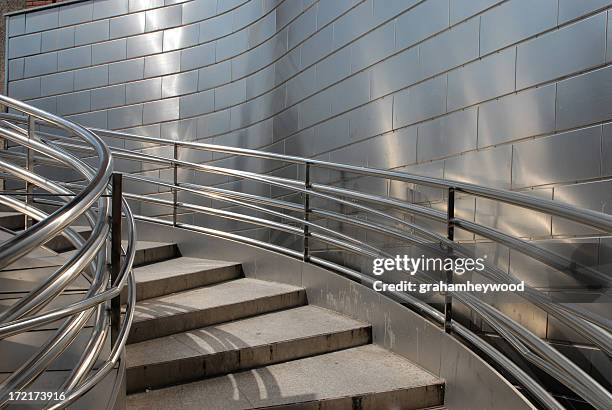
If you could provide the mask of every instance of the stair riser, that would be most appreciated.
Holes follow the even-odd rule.
[[[70,242],[63,236],[56,236],[45,244],[45,246],[54,251],[59,253],[68,251],[74,249],[74,247],[71,242]],[[78,232],[85,240],[89,238],[91,231]]]
[[[304,305],[306,301],[306,295],[304,289],[283,294],[256,299],[234,304],[221,306],[204,310],[179,314],[148,320],[133,322],[127,343],[134,343],[195,329],[211,325],[244,318],[256,315]]]
[[[180,257],[180,252],[178,248],[175,244],[168,244],[170,245],[165,245],[147,249],[140,249],[136,251],[135,258],[133,266],[138,266],[150,264],[160,262],[178,257]]]
[[[12,215],[10,216],[4,216],[0,218],[0,226],[1,226],[10,230],[15,231],[23,230],[25,223],[25,219],[24,215]]]
[[[366,344],[371,341],[371,329],[368,325],[364,327],[335,333],[316,336],[236,350],[145,366],[140,366],[127,369],[127,389],[128,393],[143,391],[147,388],[158,388],[167,386],[248,369],[307,357]]]
[[[241,269],[239,265],[201,271],[160,280],[140,283],[137,284],[137,301],[166,295],[226,281],[236,279],[241,277]]]
[[[357,396],[353,396],[334,399],[314,401],[269,407],[257,407],[260,408],[270,408],[288,410],[369,410],[392,409],[412,410],[425,409],[429,407],[442,405],[444,400],[444,388],[443,384],[440,384],[397,390],[389,392],[380,392]]]

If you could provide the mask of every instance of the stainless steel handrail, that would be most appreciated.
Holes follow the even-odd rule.
[[[30,357],[0,384],[0,408],[11,402],[11,393],[22,391],[32,384],[82,332],[87,321],[95,312],[94,327],[86,344],[89,350],[84,353],[61,387],[65,397],[48,403],[47,407],[64,408],[98,383],[114,368],[125,345],[134,307],[134,284],[131,271],[135,253],[135,234],[133,216],[125,199],[123,204],[128,240],[124,259],[119,268],[119,274],[114,283],[110,283],[107,271],[106,245],[109,241],[109,202],[107,189],[112,171],[112,158],[108,146],[97,136],[79,125],[16,100],[0,95],[0,104],[25,114],[27,130],[5,121],[0,124],[0,137],[25,148],[27,156],[13,155],[8,151],[2,152],[2,158],[26,158],[26,168],[0,158],[0,167],[13,179],[27,183],[27,201],[19,201],[20,192],[5,191],[0,197],[0,203],[36,219],[37,223],[16,234],[0,244],[0,269],[7,267],[58,235],[65,236],[76,249],[50,276],[0,315],[0,338],[4,339],[61,319],[66,319],[49,339]],[[107,304],[111,299],[116,298],[127,283],[130,296],[125,317],[121,324],[119,335],[108,358],[101,357],[102,349],[108,334],[109,315]],[[60,130],[93,151],[97,160],[96,166],[91,166],[70,152],[47,143],[40,138],[42,132],[35,129],[37,125]],[[76,192],[55,181],[37,174],[35,166],[41,163],[74,171],[82,176],[83,189]],[[88,278],[90,286],[83,299],[69,305],[46,311],[41,310],[55,299],[81,274]],[[57,199],[58,208],[49,214],[37,208],[30,197],[38,195],[31,187],[46,191]],[[92,233],[86,241],[72,229],[71,225],[81,218],[91,225]],[[95,361],[102,363],[101,368],[92,371]]]

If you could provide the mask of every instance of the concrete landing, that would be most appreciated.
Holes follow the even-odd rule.
[[[136,306],[134,319],[127,343],[133,343],[220,323],[298,306],[305,304],[305,292],[303,288],[253,279],[244,278],[209,286],[141,301]]]
[[[261,368],[211,379],[128,396],[128,409],[244,409],[276,406],[295,409],[418,409],[443,405],[443,381],[404,359],[373,344],[318,356],[267,366]]]
[[[369,324],[357,321],[323,308],[312,306],[305,306],[217,325],[129,345],[127,349],[127,367],[128,393],[185,382],[198,379],[301,358],[369,343],[371,338],[371,329]]]

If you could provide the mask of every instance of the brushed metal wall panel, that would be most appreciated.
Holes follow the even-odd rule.
[[[145,31],[154,31],[177,26],[181,24],[182,16],[182,5],[176,5],[168,7],[154,9],[146,11],[145,20]]]
[[[288,28],[288,47],[291,49],[311,35],[315,33],[316,29],[316,19],[317,7],[315,6],[310,8],[297,18]]]
[[[230,110],[225,110],[198,117],[197,130],[197,138],[199,139],[208,137],[230,131]]]
[[[107,111],[108,115],[108,127],[111,129],[118,129],[137,126],[142,124],[142,120],[143,108],[142,104],[112,109]]]
[[[186,120],[172,121],[161,124],[160,132],[161,138],[167,138],[175,140],[180,140],[191,141],[196,138],[197,126],[197,119],[188,119]]]
[[[277,28],[283,27],[291,21],[296,18],[305,6],[303,5],[296,5],[286,1],[278,1],[276,5],[274,5],[274,12],[276,23]],[[259,6],[257,1],[252,1],[250,7],[257,11]],[[266,10],[265,2],[266,1],[262,1],[262,10]],[[241,8],[245,7],[246,5],[242,7]]]
[[[350,48],[343,48],[316,64],[315,68],[316,74],[316,81],[317,89],[322,89],[348,76],[351,71],[351,52]]]
[[[19,79],[23,78],[24,74],[24,69],[25,59],[23,58],[8,60],[8,80],[10,81]]]
[[[602,131],[601,126],[597,126],[554,135],[540,139],[519,143],[514,145],[512,173],[513,181],[513,187],[535,186],[560,182],[569,182],[596,177],[600,175],[600,167],[599,154],[601,146]],[[569,168],[567,164],[573,164]]]
[[[144,33],[145,27],[145,12],[139,12],[141,13],[130,14],[117,17],[110,19],[109,28],[111,39],[136,35]]]
[[[351,141],[355,141],[390,131],[393,126],[392,122],[393,116],[393,97],[387,97],[385,98],[376,100],[352,111],[349,116],[349,136]]]
[[[124,84],[123,84],[91,90],[91,109],[96,110],[124,105],[126,102],[126,93]]]
[[[326,93],[320,93],[304,101],[299,104],[299,122],[298,127],[301,129],[305,128],[330,116],[331,114],[331,103],[327,98]]]
[[[109,64],[109,83],[113,84],[121,82],[126,82],[138,80],[144,78],[144,58],[139,58],[137,59],[128,60],[116,63]]]
[[[188,70],[195,69],[212,64],[215,60],[215,46],[213,42],[181,50],[181,56],[180,61],[181,70]]]
[[[561,130],[601,121],[612,118],[612,67],[607,67],[572,78],[562,81],[557,84],[556,123],[556,128]]]
[[[496,148],[479,151],[472,151],[461,156],[448,159],[444,161],[444,178],[506,189],[511,188],[512,146],[501,146]]]
[[[277,25],[277,13],[270,13],[265,15],[262,7],[263,1],[250,1],[233,11],[233,20],[232,24],[233,30],[239,30],[248,26],[249,28],[249,42],[251,46],[258,44],[275,33]],[[278,21],[278,27],[282,27],[285,23],[282,21]],[[296,7],[291,8],[295,10],[300,10]]]
[[[331,102],[331,106],[332,116],[352,109],[369,101],[369,72],[365,71],[351,77],[329,88],[324,94]]]
[[[84,91],[80,92],[61,95],[57,97],[58,103],[58,114],[63,115],[79,113],[86,112],[91,110],[91,95],[90,91]]]
[[[516,81],[518,89],[544,82],[600,64],[605,61],[606,23],[606,12],[600,14],[529,41],[518,46],[517,57]]]
[[[248,29],[244,29],[225,37],[224,37],[216,41],[216,61],[219,62],[235,56],[248,50],[249,46],[248,41]]]
[[[199,23],[199,31],[200,35],[199,40],[200,43],[208,42],[224,36],[229,35],[232,31],[232,14],[227,13],[206,20]]]
[[[336,49],[345,45],[356,38],[366,33],[371,27],[374,21],[373,16],[372,0],[366,0],[349,11],[333,23],[333,48]]]
[[[99,87],[103,86],[108,85],[108,65],[101,65],[103,66],[98,66],[76,70],[75,73],[74,86],[75,90],[79,90],[89,88]]]
[[[41,95],[45,96],[50,95],[57,94],[61,94],[70,92],[74,90],[74,71],[68,71],[49,75],[41,78]]]
[[[299,71],[301,55],[301,47],[288,53],[283,57],[276,61],[275,66],[275,83],[279,84],[287,80],[291,77],[297,75]]]
[[[74,25],[86,22],[91,21],[93,17],[93,0],[88,0],[66,5],[59,8],[59,26],[63,26]]]
[[[412,48],[389,58],[375,65],[371,70],[371,98],[378,98],[382,96],[398,90],[416,82],[420,76],[419,71],[419,49]]]
[[[211,89],[207,91],[205,91],[187,95],[180,97],[180,118],[187,118],[212,112],[214,109],[214,93]]]
[[[246,80],[241,80],[232,82],[223,86],[216,88],[214,92],[215,96],[215,109],[220,110],[239,103],[245,101],[246,97]]]
[[[555,129],[555,107],[556,89],[555,84],[538,88],[531,89],[482,104],[479,108],[478,133],[478,147],[483,147],[550,132]]]
[[[198,80],[198,72],[194,70],[195,71],[186,72],[178,74],[166,76],[162,78],[162,98],[165,98],[190,93],[197,90]]]
[[[93,7],[93,19],[100,19],[128,13],[128,5],[129,3],[124,0],[94,0]]]
[[[253,98],[266,92],[274,87],[275,77],[275,67],[276,66],[272,65],[246,78],[246,98],[249,99]]]
[[[180,51],[175,51],[170,53],[166,53],[145,57],[144,74],[145,78],[163,75],[173,73],[180,71]]]
[[[301,58],[299,67],[305,68],[318,61],[324,56],[332,51],[333,37],[333,26],[329,26],[319,31],[304,42],[300,48]]]
[[[557,20],[557,0],[543,0],[535,2],[527,0],[511,0],[482,14],[481,21],[481,41],[480,45],[481,55],[489,53],[556,26]]]
[[[92,45],[92,64],[102,64],[126,59],[126,39],[119,39],[117,40],[110,41]]]
[[[422,43],[419,48],[420,67],[422,79],[430,76],[458,66],[478,57],[479,51],[479,34],[480,22],[479,18],[473,18],[452,28]]]
[[[182,4],[182,24],[188,24],[199,21],[204,20],[215,15],[216,11],[217,1],[215,0],[194,0]]]
[[[82,45],[102,41],[109,40],[109,20],[100,20],[89,23],[80,24],[75,27],[75,45]]]
[[[188,26],[165,30],[163,40],[163,50],[164,52],[192,46],[196,45],[198,43],[199,33],[199,27],[196,23]]]
[[[149,101],[162,98],[161,97],[162,78],[155,78],[146,80],[131,82],[126,85],[126,103],[131,104],[139,102]]]
[[[199,75],[198,86],[199,91],[216,87],[231,81],[231,62],[223,62],[225,63],[215,64],[198,70]]]
[[[129,12],[139,11],[164,6],[165,3],[164,0],[129,0]]]
[[[612,176],[612,124],[608,123],[603,125],[602,134],[602,151],[601,155],[602,159],[602,176]]]
[[[58,26],[58,8],[48,8],[28,13],[25,17],[25,32],[29,33],[57,28]]]
[[[583,1],[563,0],[559,0],[559,15],[558,19],[560,24],[584,15],[610,5],[610,0],[593,0]]]
[[[460,153],[475,149],[477,144],[477,110],[473,108],[460,111],[423,123],[418,126],[418,150],[417,157],[419,162],[430,160]]]
[[[9,43],[8,54],[9,58],[15,58],[35,54],[40,53],[41,49],[41,33],[35,33],[27,35],[10,38]]]
[[[350,58],[351,72],[356,72],[392,54],[394,51],[395,22],[391,21],[383,26],[367,34],[350,46]]]
[[[348,115],[333,118],[322,123],[316,126],[314,130],[314,137],[311,143],[313,146],[313,154],[319,154],[323,152],[331,150],[337,146],[337,141],[348,140],[349,124]]]
[[[442,75],[409,88],[394,95],[394,105],[393,110],[394,114],[394,126],[397,127],[408,125],[442,114],[446,112],[447,90],[446,91],[447,84],[446,75]],[[451,90],[449,88],[449,95]]]
[[[23,99],[25,100],[33,98],[37,98],[41,96],[41,77],[34,77],[34,78],[19,80],[11,82],[8,90],[11,96],[18,99]]]
[[[611,213],[612,211],[609,206],[612,201],[612,181],[608,180],[604,180],[570,185],[566,185],[555,187],[554,194],[554,200],[569,204],[575,206],[600,212]],[[578,234],[587,235],[598,235],[598,231],[594,229],[580,224],[574,223],[562,218],[554,217],[552,223],[552,235],[574,235]]]
[[[515,89],[515,63],[516,51],[514,48],[510,48],[459,68],[448,73],[448,110],[452,110],[463,107],[508,93]]]
[[[90,127],[103,128],[109,128],[108,123],[108,116],[106,111],[96,111],[98,112],[93,112],[69,116],[65,117],[70,120],[78,123],[82,125]]]
[[[23,35],[25,32],[25,14],[19,14],[17,15],[9,16],[8,21],[8,34],[10,37],[19,35]]]
[[[425,39],[435,33],[447,28],[449,24],[449,0],[429,0],[420,4],[401,16],[397,18],[396,35],[396,48],[401,49],[410,46]]]
[[[150,102],[143,105],[143,123],[146,124],[175,120],[179,118],[179,98],[170,98],[162,100]]]
[[[25,77],[39,76],[42,75],[56,72],[58,62],[57,57],[57,53],[51,52],[52,53],[39,54],[34,56],[26,57],[25,60],[25,64],[24,73]]]
[[[288,105],[292,105],[310,95],[314,93],[317,88],[316,81],[316,66],[312,66],[312,67],[302,72],[291,79],[286,83],[287,91],[287,99],[286,101]]]
[[[453,24],[468,18],[500,3],[504,0],[450,0],[450,22]]]
[[[367,156],[367,166],[377,168],[394,168],[405,165],[415,163],[417,155],[417,131],[416,127],[407,127],[378,136],[367,141],[367,147],[368,151]]]
[[[337,0],[335,1],[320,1],[317,5],[317,29],[321,30],[320,29],[328,24],[337,17],[344,12],[348,10],[353,6],[361,2],[363,0]]]
[[[127,41],[127,57],[130,58],[151,54],[160,53],[163,48],[163,32],[158,32],[150,33],[128,38]]]
[[[91,65],[91,46],[87,46],[77,47],[58,51],[58,71],[66,70],[84,67]]]
[[[75,45],[75,27],[67,27],[43,32],[41,39],[42,39],[41,52],[53,51],[55,50],[72,47]]]

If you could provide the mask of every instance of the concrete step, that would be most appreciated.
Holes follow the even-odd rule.
[[[62,235],[58,235],[46,243],[45,246],[52,250],[56,252],[65,252],[74,249],[73,245]],[[88,239],[92,231],[90,226],[72,226],[71,228],[85,239]]]
[[[182,257],[172,259],[143,266],[133,269],[137,286],[137,297],[138,301],[196,288],[221,282],[241,278],[241,265],[234,262],[230,262]]]
[[[127,393],[143,391],[147,388],[157,388],[219,375],[311,356],[366,344],[371,341],[371,329],[370,325],[338,314],[329,310],[313,306],[305,306],[267,314],[128,345],[127,350]]]
[[[134,263],[135,267],[161,262],[175,258],[177,258],[181,256],[178,246],[174,243],[143,241],[138,241],[136,245],[136,253]],[[125,241],[121,244],[125,247],[128,243]]]
[[[24,214],[17,212],[11,211],[6,212],[0,212],[0,226],[8,229],[13,231],[24,230],[25,220]]]
[[[248,371],[137,394],[128,395],[128,409],[244,409],[272,407],[298,409],[417,409],[443,405],[444,391],[443,381],[401,357],[374,345],[367,345],[317,356],[271,365]]]
[[[128,339],[128,343],[135,343],[216,324],[303,305],[306,301],[304,288],[252,279],[243,278],[196,289],[144,300],[138,303],[135,309],[134,319]]]

